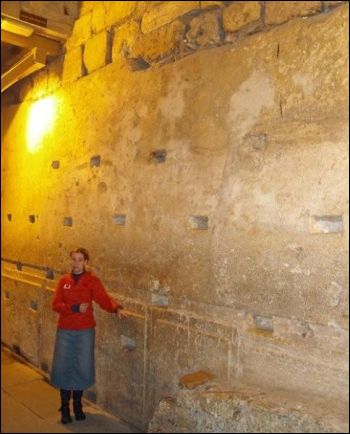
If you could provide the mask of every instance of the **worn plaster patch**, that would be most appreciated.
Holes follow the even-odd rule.
[[[250,131],[250,130],[258,120],[261,113],[264,108],[268,108],[274,106],[275,90],[272,80],[265,72],[256,69],[247,80],[245,80],[233,94],[230,101],[230,108],[227,119],[232,128],[232,132],[239,136],[241,138]]]

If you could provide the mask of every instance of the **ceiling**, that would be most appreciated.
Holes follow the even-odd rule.
[[[27,49],[13,45],[3,42],[1,42],[1,74],[11,67],[16,61],[17,58],[20,57],[29,51],[29,49]]]
[[[1,1],[1,93],[20,80],[34,72],[45,67],[47,56],[56,56],[62,52],[64,42],[70,36],[75,20],[79,14],[79,1],[73,1],[62,2],[57,1]]]

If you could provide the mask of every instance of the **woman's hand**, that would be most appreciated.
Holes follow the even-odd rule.
[[[116,312],[118,316],[119,320],[120,319],[128,318],[129,316],[129,315],[125,310],[124,308],[118,308]]]
[[[84,303],[80,304],[79,312],[81,313],[85,313],[87,311],[89,304],[90,303]]]

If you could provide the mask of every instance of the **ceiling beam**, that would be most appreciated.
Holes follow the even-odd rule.
[[[1,29],[1,41],[6,43],[24,48],[37,48],[42,51],[50,55],[59,55],[62,51],[62,45],[59,43],[53,40],[34,34],[28,37],[24,37]]]
[[[1,93],[13,84],[19,80],[25,77],[35,71],[41,69],[46,66],[46,53],[34,47],[29,53],[27,53],[16,63],[8,70],[1,75]]]

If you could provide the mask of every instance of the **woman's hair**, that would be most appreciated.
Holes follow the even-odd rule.
[[[72,257],[72,254],[75,253],[81,253],[84,257],[84,259],[88,261],[90,257],[89,258],[89,254],[87,250],[83,248],[81,248],[81,247],[71,251],[70,253],[70,257]]]

